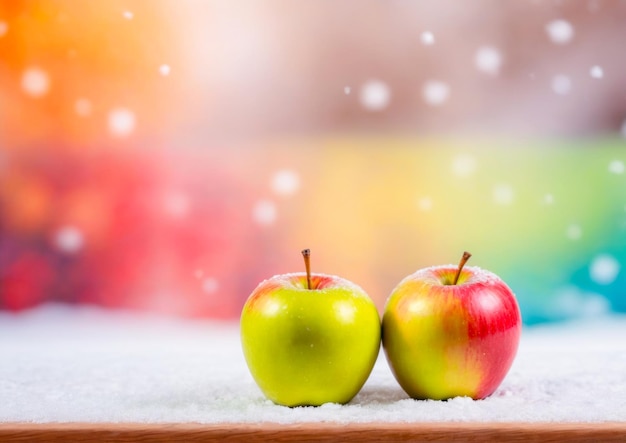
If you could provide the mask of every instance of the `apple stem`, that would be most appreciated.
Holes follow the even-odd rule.
[[[305,249],[301,251],[301,252],[303,256],[305,264],[306,273],[307,289],[311,290],[311,283],[310,262],[310,249]]]
[[[456,285],[458,281],[461,274],[461,272],[464,266],[471,256],[472,255],[468,252],[466,250],[463,254],[458,267],[454,280],[453,285]]]

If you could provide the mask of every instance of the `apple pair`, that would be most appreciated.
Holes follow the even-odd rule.
[[[265,395],[275,403],[287,406],[318,405],[325,403],[347,403],[357,394],[369,376],[378,356],[381,340],[392,372],[401,386],[411,397],[419,399],[443,399],[460,396],[482,399],[492,394],[504,378],[516,355],[521,329],[521,317],[515,296],[506,284],[493,273],[474,267],[463,267],[471,255],[465,252],[458,267],[440,266],[420,270],[402,280],[390,295],[385,306],[382,325],[375,304],[360,287],[341,277],[310,273],[310,251],[306,248],[303,252],[306,272],[275,276],[260,283],[247,300],[241,315],[241,337],[244,356],[253,377]]]

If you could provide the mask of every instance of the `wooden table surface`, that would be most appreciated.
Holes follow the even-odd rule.
[[[626,442],[626,422],[585,423],[394,423],[342,424],[334,423],[294,424],[283,425],[279,424],[166,424],[52,423],[44,424],[22,423],[0,423],[0,442],[66,442],[70,441],[93,442],[164,442],[168,441],[187,442],[253,442],[272,441],[276,442],[307,441],[329,442],[348,441],[368,442],[381,441],[397,441],[401,442],[418,441],[513,442]]]
[[[480,402],[461,397],[444,402],[413,401],[400,388],[382,357],[361,392],[349,405],[324,405],[318,408],[286,408],[275,405],[265,399],[251,379],[242,356],[236,327],[186,322],[166,322],[134,315],[63,309],[41,309],[28,316],[0,318],[0,356],[0,442],[83,442],[243,441],[248,442],[271,441],[413,441],[540,442],[573,441],[626,442],[626,318],[585,325],[576,325],[526,331],[514,366],[496,394]]]

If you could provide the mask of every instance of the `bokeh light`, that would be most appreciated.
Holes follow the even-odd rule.
[[[622,2],[403,2],[347,1],[298,4],[284,0],[254,2],[181,0],[79,2],[68,0],[22,0],[0,2],[0,89],[0,309],[21,310],[49,301],[159,311],[172,315],[237,319],[243,302],[259,281],[277,273],[301,271],[300,249],[312,248],[314,270],[344,276],[365,288],[380,309],[397,281],[421,267],[456,262],[461,251],[472,250],[472,263],[500,274],[517,293],[526,323],[626,312],[626,140],[626,63],[621,42],[626,38],[626,5]]]

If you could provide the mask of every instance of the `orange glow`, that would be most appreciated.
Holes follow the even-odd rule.
[[[176,47],[176,38],[169,21],[165,19],[167,13],[166,2],[79,2],[64,0],[3,2],[0,6],[0,15],[9,25],[6,35],[0,38],[0,50],[3,54],[4,69],[0,71],[0,80],[5,87],[5,106],[0,108],[0,118],[5,124],[4,136],[9,147],[27,147],[47,139],[48,146],[57,149],[83,150],[106,140],[108,113],[116,107],[128,107],[141,117],[135,137],[152,138],[168,128],[172,122],[170,111],[181,100],[175,98],[175,86],[158,71],[163,63],[176,66],[179,62]],[[49,84],[41,94],[32,95],[24,84],[24,75],[34,68],[48,77]],[[123,12],[132,5],[134,16],[132,20],[125,19]],[[82,112],[77,112],[76,103],[82,100]],[[86,102],[92,107],[88,112],[84,112]]]

